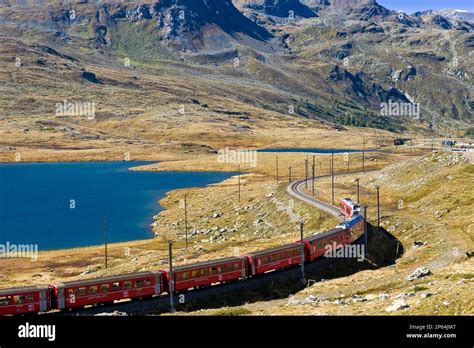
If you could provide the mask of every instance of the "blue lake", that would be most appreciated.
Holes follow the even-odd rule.
[[[130,171],[129,168],[150,163],[151,162],[76,162],[72,163],[26,163],[0,164],[0,243],[37,244],[40,250],[86,246],[102,244],[104,240],[103,220],[107,216],[108,234],[108,242],[119,242],[149,238],[153,237],[150,225],[153,221],[152,217],[164,209],[157,203],[169,190],[191,187],[202,187],[225,180],[236,173],[202,172],[144,172]]]

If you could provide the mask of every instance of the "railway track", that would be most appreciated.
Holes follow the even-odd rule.
[[[287,187],[287,192],[292,196],[307,204],[317,208],[327,213],[337,217],[343,219],[340,209],[329,204],[304,193],[303,190],[303,185],[309,184],[312,182],[312,178],[307,179],[303,179],[292,183]],[[337,173],[334,173],[335,178],[337,175],[338,177],[356,174],[375,171],[378,171],[378,169],[369,169],[364,171],[353,171]],[[331,177],[331,175],[329,174],[315,177],[315,181]]]
[[[179,294],[175,295],[175,302],[178,306],[198,300],[210,299],[233,291],[255,289],[272,283],[278,281],[292,279],[298,279],[301,274],[300,268],[293,268],[284,270],[272,272],[249,280],[226,284],[218,285],[203,289],[186,291]],[[170,307],[170,300],[169,296],[162,296],[136,301],[130,300],[119,302],[105,306],[89,307],[78,310],[66,312],[49,312],[41,315],[63,316],[65,315],[72,316],[88,316],[101,314],[105,315],[117,311],[126,313],[128,315],[143,315],[161,312]],[[304,193],[303,188],[304,184],[312,182],[312,178],[297,181],[288,185],[287,192],[293,197],[303,202],[326,212],[343,220],[343,217],[338,208],[324,202]],[[326,259],[322,259],[305,265],[306,271],[312,271],[323,268],[337,261],[336,259]],[[333,175],[340,176],[351,175],[361,173],[363,171],[351,171],[353,172],[336,173]],[[315,176],[315,180],[319,180],[330,177],[330,175]],[[365,170],[364,172],[375,171],[373,170]],[[360,239],[355,243],[361,243]]]

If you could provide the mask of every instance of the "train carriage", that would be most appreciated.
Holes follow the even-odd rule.
[[[349,220],[356,216],[360,215],[360,205],[349,198],[344,198],[340,200],[340,204],[342,215],[343,213],[345,220]]]
[[[204,286],[208,286],[216,283],[220,283],[242,279],[246,279],[247,275],[246,270],[246,260],[242,257],[232,257],[228,258],[196,263],[188,265],[179,266],[173,269],[174,287],[175,291],[185,290],[193,288],[198,288]]]
[[[50,295],[51,289],[49,286],[30,286],[28,287],[21,287],[6,289],[0,289],[0,315],[15,315],[45,312],[51,309]]]
[[[348,229],[349,233],[349,243],[353,243],[363,235],[364,235],[365,227],[365,221],[361,215],[358,215],[357,217],[351,220],[344,223],[344,227]]]
[[[304,240],[309,244],[309,252],[307,257],[307,261],[311,262],[320,257],[324,255],[329,248],[338,250],[337,249],[344,245],[349,243],[350,238],[349,231],[344,228],[335,228],[326,232],[311,236]]]
[[[158,295],[162,293],[165,279],[165,272],[159,271],[154,272],[143,272],[124,275],[83,280],[59,283],[55,285],[55,290],[56,308],[61,309],[79,308],[88,305],[92,305],[100,303],[110,303],[118,300],[150,297],[154,295]]]
[[[265,273],[271,271],[278,270],[293,266],[301,263],[301,248],[298,242],[274,248],[256,252],[247,255],[249,262],[249,272],[251,276]],[[307,246],[305,242],[305,253],[306,255]]]

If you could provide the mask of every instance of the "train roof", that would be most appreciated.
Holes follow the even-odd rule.
[[[293,243],[289,244],[288,244],[281,246],[272,248],[254,252],[253,252],[246,255],[253,256],[257,256],[275,252],[287,250],[295,247],[299,247],[299,244]]]
[[[159,272],[143,271],[145,272],[140,272],[121,275],[105,277],[100,277],[88,279],[72,281],[62,282],[56,283],[56,286],[66,286],[66,287],[70,286],[91,285],[99,283],[117,281],[126,279],[137,278],[147,276],[152,276],[156,273],[161,273]]]
[[[364,218],[360,215],[358,215],[356,216],[350,220],[342,222],[341,224],[345,226],[346,228],[351,227],[360,222]]]
[[[44,285],[40,285],[36,286],[30,286],[20,287],[8,288],[0,289],[0,296],[10,295],[13,294],[17,293],[39,291],[39,290],[48,289],[48,286]]]
[[[339,232],[345,230],[342,228],[334,228],[325,232],[313,235],[307,238],[304,239],[309,242],[310,242],[328,237],[333,235]]]
[[[173,272],[180,271],[187,269],[197,268],[201,267],[208,266],[225,263],[230,262],[238,261],[242,260],[242,257],[226,257],[228,258],[223,258],[219,259],[200,262],[173,267]]]

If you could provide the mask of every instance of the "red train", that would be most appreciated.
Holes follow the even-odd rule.
[[[341,212],[347,220],[355,217],[356,216],[360,215],[360,205],[349,198],[344,198],[340,200],[340,202]]]
[[[86,306],[107,304],[126,299],[139,299],[167,294],[170,290],[170,272],[159,270],[107,277],[58,283],[50,286],[35,286],[6,289],[0,289],[0,315],[16,315],[45,312],[55,309],[64,310],[82,308]],[[241,281],[271,272],[301,265],[301,243],[297,242],[237,257],[232,257],[185,265],[173,268],[174,291],[178,292],[230,282]],[[339,247],[352,243],[364,234],[364,221],[358,213],[351,219],[331,230],[304,239],[304,262],[311,262],[323,256],[328,247]]]

